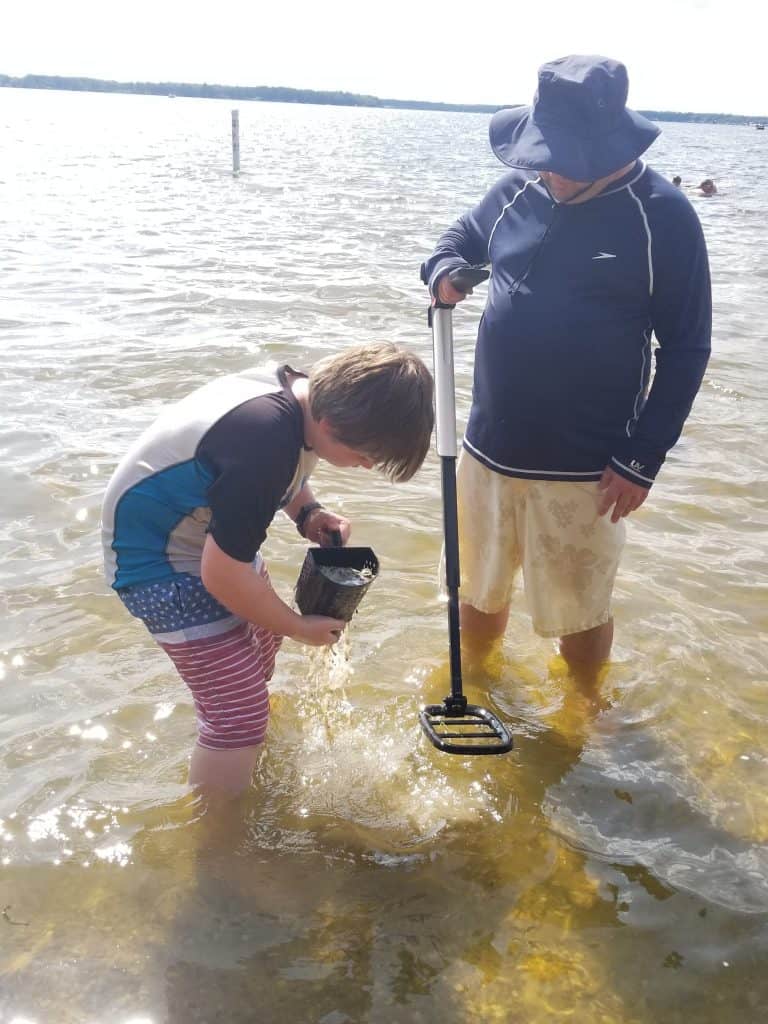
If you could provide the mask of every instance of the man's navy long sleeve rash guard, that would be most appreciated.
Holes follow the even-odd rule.
[[[475,360],[473,402],[463,445],[489,468],[510,476],[541,479],[587,481],[599,479],[606,466],[635,483],[650,487],[669,449],[676,443],[703,377],[710,351],[711,297],[707,252],[700,223],[686,196],[639,160],[631,171],[592,200],[567,206],[554,201],[541,180],[517,170],[503,176],[473,211],[463,216],[444,234],[422,271],[433,293],[443,272],[466,264],[491,263],[488,300],[480,323]],[[651,389],[652,333],[657,340],[655,372]]]

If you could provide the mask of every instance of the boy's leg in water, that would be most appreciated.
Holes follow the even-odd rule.
[[[119,594],[129,611],[143,620],[153,637],[168,655],[192,693],[196,709],[199,736],[192,758],[189,780],[191,784],[212,791],[234,794],[248,787],[266,733],[269,711],[268,681],[274,670],[275,656],[282,638],[233,616],[206,591],[199,577],[180,574],[170,579],[131,588]],[[266,576],[266,570],[260,562],[255,568]]]
[[[192,693],[196,707],[199,737],[192,756],[189,783],[208,791],[235,794],[248,787],[266,734],[269,712],[268,681],[272,675],[280,639],[262,628],[241,621],[233,630],[216,636],[181,644],[161,643]]]
[[[188,778],[189,784],[211,794],[218,793],[236,795],[248,787],[261,751],[263,744],[229,750],[216,750],[204,747],[197,743],[193,749]]]

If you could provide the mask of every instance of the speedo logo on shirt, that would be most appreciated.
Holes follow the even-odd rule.
[[[592,257],[593,260],[597,260],[610,259],[617,258],[616,254],[599,251],[596,255]]]

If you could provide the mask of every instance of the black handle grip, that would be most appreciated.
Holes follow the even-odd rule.
[[[480,265],[456,268],[448,273],[448,277],[451,284],[459,291],[468,292],[476,286],[490,277],[490,272],[484,267]]]

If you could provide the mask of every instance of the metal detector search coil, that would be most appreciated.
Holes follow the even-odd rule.
[[[512,748],[512,741],[506,729],[495,715],[487,709],[467,703],[453,708],[449,696],[443,704],[426,706],[420,711],[419,718],[423,731],[435,747],[447,753],[475,755],[506,753]]]
[[[379,561],[370,547],[317,547],[308,549],[295,589],[296,604],[302,614],[322,615],[346,621],[350,621],[362,599],[379,572]]]

